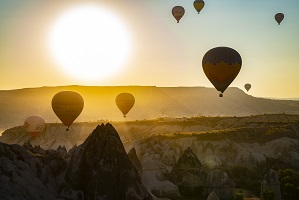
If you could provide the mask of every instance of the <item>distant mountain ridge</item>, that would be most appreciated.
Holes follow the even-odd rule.
[[[22,125],[25,118],[31,115],[39,115],[43,117],[47,123],[60,122],[52,110],[51,103],[52,97],[57,93],[61,91],[70,90],[80,93],[84,100],[84,108],[81,114],[75,121],[80,122],[96,121],[101,119],[116,120],[134,120],[153,119],[161,117],[181,117],[204,116],[244,116],[268,113],[278,113],[299,114],[299,101],[281,100],[274,100],[254,97],[247,94],[239,88],[228,88],[223,98],[218,98],[218,93],[214,88],[196,87],[166,87],[144,86],[59,86],[55,87],[28,88],[13,90],[0,90],[0,129],[3,130],[15,126]],[[122,115],[115,104],[115,97],[122,92],[128,92],[133,94],[135,98],[135,104],[131,111],[127,114],[127,119],[123,119]]]

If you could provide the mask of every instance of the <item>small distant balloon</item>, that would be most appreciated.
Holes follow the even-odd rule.
[[[172,13],[172,14],[177,21],[178,24],[180,20],[183,16],[185,12],[185,9],[181,6],[175,6],[174,8],[173,6]]]
[[[45,126],[45,122],[43,118],[39,116],[30,116],[26,118],[23,125],[25,129],[31,136],[31,138],[34,138],[38,136],[38,134],[42,132]]]
[[[198,15],[203,8],[205,4],[206,3],[202,0],[195,0],[193,4],[194,7],[198,13]]]
[[[248,92],[250,90],[251,86],[252,85],[248,83],[244,85],[245,88]]]
[[[135,99],[133,95],[129,93],[122,93],[118,94],[115,100],[117,106],[123,114],[125,118],[126,116],[126,115],[131,109],[133,107],[135,103]]]
[[[82,112],[84,105],[84,101],[81,95],[75,92],[71,91],[63,91],[54,95],[52,99],[52,108],[54,112],[64,125],[68,127],[66,130],[68,131],[71,125],[80,114]]]
[[[277,22],[279,26],[280,24],[284,18],[284,14],[282,13],[277,13],[275,16],[275,19]]]
[[[223,93],[236,77],[241,69],[242,61],[240,54],[235,50],[231,48],[227,47],[218,47],[211,49],[203,56],[202,63],[203,70],[205,74],[207,77],[217,90],[221,92],[219,96],[219,97],[223,97]]]

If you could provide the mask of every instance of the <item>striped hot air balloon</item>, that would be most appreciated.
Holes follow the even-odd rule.
[[[240,54],[235,50],[231,48],[227,47],[217,47],[210,50],[203,56],[202,63],[203,70],[205,74],[207,77],[217,90],[221,92],[219,96],[222,97],[223,93],[236,77],[241,69],[242,61]]]

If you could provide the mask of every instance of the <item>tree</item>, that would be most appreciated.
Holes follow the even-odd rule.
[[[298,190],[299,188],[295,186],[296,185],[290,183],[286,183],[283,188],[283,192],[290,198],[292,199],[296,199],[296,198],[299,194],[299,190]]]
[[[274,200],[275,194],[273,191],[265,190],[262,194],[262,200]]]
[[[232,200],[243,200],[243,196],[240,194],[234,194],[232,198]]]

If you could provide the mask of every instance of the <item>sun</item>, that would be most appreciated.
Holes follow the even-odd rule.
[[[102,7],[93,5],[80,6],[72,8],[60,16],[57,19],[51,28],[48,40],[48,45],[52,56],[56,64],[68,74],[80,79],[88,80],[103,79],[108,77],[120,70],[127,60],[131,50],[131,39],[128,30],[117,15]]]

